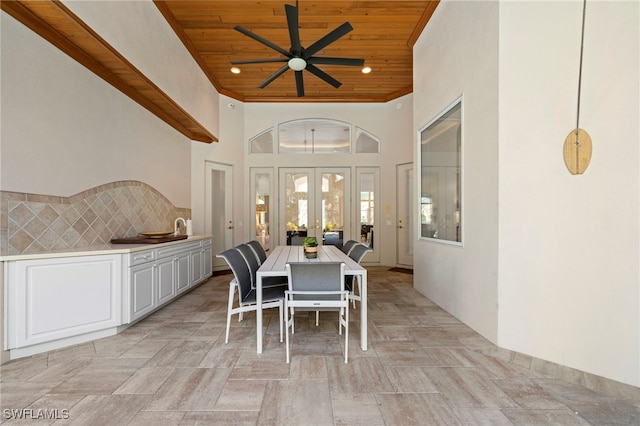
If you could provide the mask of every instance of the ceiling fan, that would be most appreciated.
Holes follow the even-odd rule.
[[[307,70],[324,81],[336,88],[342,86],[339,81],[320,69],[315,65],[331,65],[364,66],[364,59],[312,56],[354,29],[347,21],[305,49],[301,44],[299,36],[298,19],[298,1],[295,6],[285,4],[285,9],[291,46],[289,51],[238,25],[234,29],[282,54],[284,58],[273,58],[246,60],[231,61],[232,65],[280,62],[287,62],[284,66],[267,78],[259,87],[263,89],[281,75],[290,69],[294,70],[298,97],[304,96],[303,70]]]

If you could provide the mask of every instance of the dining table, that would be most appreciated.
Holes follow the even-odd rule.
[[[343,262],[345,266],[345,275],[352,275],[359,280],[359,288],[361,300],[360,306],[361,332],[361,347],[362,351],[367,351],[367,270],[343,252],[337,246],[329,245],[319,245],[315,254],[305,254],[304,246],[284,245],[275,248],[257,270],[256,278],[256,300],[257,306],[256,317],[257,339],[257,354],[262,353],[262,295],[262,277],[287,276],[285,264],[292,262]]]

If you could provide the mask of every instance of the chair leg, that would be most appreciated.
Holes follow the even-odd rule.
[[[290,361],[289,335],[289,313],[288,304],[285,299],[284,309],[285,311],[285,334],[286,338],[285,342],[286,348],[286,363],[288,364]],[[293,328],[293,318],[291,324]]]
[[[283,310],[284,304],[283,300],[280,300],[279,308],[279,312],[280,336],[280,342],[284,341],[283,340]]]
[[[345,309],[345,363],[348,363],[348,352],[349,332],[349,308]],[[347,297],[347,307],[348,305],[348,295]]]
[[[319,325],[319,311],[316,311],[315,314],[315,326],[318,327]]]
[[[236,288],[236,284],[232,283],[231,282],[229,289],[228,309],[227,318],[226,330],[225,343],[228,343],[230,327],[230,323],[232,314],[233,306],[233,301],[235,293]]]

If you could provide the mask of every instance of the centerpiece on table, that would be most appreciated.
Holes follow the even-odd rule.
[[[303,242],[303,245],[305,253],[317,253],[317,248],[318,244],[317,239],[316,237],[306,237]]]

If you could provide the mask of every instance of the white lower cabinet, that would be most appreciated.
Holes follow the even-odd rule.
[[[6,331],[3,346],[13,359],[116,334],[125,325],[140,319],[173,300],[186,290],[206,280],[211,274],[211,239],[198,237],[183,242],[162,244],[136,251],[116,251],[112,254],[62,254],[56,257],[49,255],[40,258],[4,261],[5,307],[4,315]]]
[[[5,266],[6,327],[5,350],[36,345],[116,327],[121,324],[121,278],[122,258],[121,254],[92,256],[53,258],[7,262]]]

